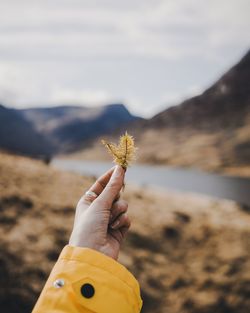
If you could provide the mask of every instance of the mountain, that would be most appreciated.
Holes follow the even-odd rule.
[[[184,128],[189,127],[202,130],[210,130],[214,129],[218,130],[228,128],[244,126],[246,115],[250,113],[250,50],[238,64],[231,69],[224,75],[213,85],[200,95],[187,100],[177,106],[165,110],[148,121],[148,125],[159,128],[164,127]]]
[[[243,169],[235,172],[243,175],[246,167],[250,168],[250,55],[250,50],[242,59],[242,60],[227,72],[215,83],[200,95],[186,100],[179,105],[169,108],[158,114],[149,120],[137,123],[133,129],[137,137],[140,148],[140,158],[142,162],[160,163],[181,166],[192,166],[202,168],[206,170],[222,170],[226,168],[235,169]]]
[[[25,109],[19,111],[22,117],[23,117],[32,123],[36,130],[43,135],[61,152],[70,151],[84,147],[86,147],[91,140],[101,135],[111,133],[131,122],[140,119],[131,114],[123,104],[112,104],[110,105],[97,107],[65,106]]]
[[[242,58],[242,60],[227,72],[215,83],[201,94],[195,97],[190,98],[178,105],[167,109],[150,119],[137,121],[131,124],[128,130],[135,137],[138,148],[138,162],[147,163],[189,167],[197,167],[205,170],[214,171],[227,171],[228,173],[240,175],[249,175],[250,169],[250,51]],[[99,142],[95,141],[90,149],[85,149],[71,157],[90,159],[105,158],[108,156],[101,154],[102,149]],[[112,136],[109,140],[116,140]]]
[[[30,122],[25,119],[15,110],[7,108],[0,104],[0,149],[11,151],[15,153],[33,156],[36,157],[46,157],[53,153],[53,148],[49,142],[40,134],[35,130]]]
[[[198,96],[188,99],[179,105],[167,109],[148,120],[140,119],[130,114],[126,107],[121,104],[115,104],[106,106],[91,108],[76,106],[64,106],[48,108],[40,108],[20,110],[9,110],[7,114],[12,114],[12,127],[7,118],[2,118],[1,142],[3,142],[3,147],[13,146],[15,150],[31,151],[32,154],[51,150],[48,145],[53,147],[52,152],[65,152],[80,151],[79,157],[95,159],[104,157],[102,148],[99,142],[99,137],[117,135],[127,129],[135,136],[139,150],[138,161],[179,166],[192,166],[215,171],[229,169],[244,175],[246,168],[250,169],[250,51],[233,67],[208,89]],[[33,143],[35,147],[27,147]],[[21,124],[27,125],[22,129]],[[18,134],[14,135],[12,129]],[[27,141],[28,136],[33,137]],[[24,142],[25,148],[21,147]],[[14,123],[16,117],[18,122]],[[25,139],[14,139],[20,137]],[[9,131],[5,131],[5,126]],[[37,140],[33,138],[42,138]]]

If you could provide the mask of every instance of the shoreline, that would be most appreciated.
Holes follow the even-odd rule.
[[[161,190],[168,190],[186,193],[191,193],[199,195],[204,195],[219,199],[226,199],[234,201],[241,204],[250,205],[250,197],[249,193],[250,185],[250,179],[245,177],[244,178],[236,176],[222,175],[219,173],[204,172],[193,168],[188,168],[170,167],[162,165],[151,166],[153,165],[134,164],[128,172],[126,176],[127,183],[133,184],[142,187],[157,188],[161,188]],[[60,159],[54,159],[51,164],[53,168],[74,172],[78,174],[85,175],[92,177],[98,177],[109,168],[113,164],[110,162],[106,162],[72,159],[58,158]]]
[[[233,177],[238,178],[250,178],[250,166],[236,166],[224,167],[220,166],[216,167],[201,167],[193,165],[188,166],[184,164],[183,165],[179,164],[167,163],[161,162],[155,163],[157,162],[144,162],[136,162],[137,165],[148,166],[165,166],[171,169],[188,170],[192,170],[200,172],[206,174],[213,174],[217,175]],[[110,162],[110,157],[105,155],[101,158],[96,157],[96,154],[88,154],[88,151],[86,151],[86,154],[82,152],[78,152],[71,154],[61,154],[56,156],[52,158],[52,162],[55,159],[64,159],[80,161],[87,161],[106,162]]]

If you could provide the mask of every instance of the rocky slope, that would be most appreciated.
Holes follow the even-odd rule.
[[[230,201],[222,201],[193,195],[154,190],[126,185],[125,192],[122,196],[128,200],[132,226],[120,256],[120,262],[127,266],[139,280],[144,301],[143,313],[163,313],[167,312],[176,313],[248,313],[250,305],[250,212],[248,207],[242,207]],[[4,154],[0,154],[0,274],[2,283],[0,289],[0,311],[11,313],[26,313],[30,312],[62,247],[67,243],[72,226],[75,206],[80,196],[94,180],[52,169],[39,161]]]

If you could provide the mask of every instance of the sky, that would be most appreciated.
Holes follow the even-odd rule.
[[[250,7],[250,0],[91,0],[0,0],[0,103],[17,108],[58,105],[63,104],[94,106],[110,103],[124,103],[132,113],[146,117],[150,117],[169,106],[177,104],[189,97],[199,94],[216,80],[242,57],[250,47],[250,21],[249,17]]]

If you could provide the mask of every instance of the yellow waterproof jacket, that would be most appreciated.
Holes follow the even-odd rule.
[[[70,246],[68,245],[63,249],[35,306],[32,313],[76,313],[137,313],[141,311],[142,302],[140,297],[139,284],[131,273],[123,266],[111,258],[91,249]]]

